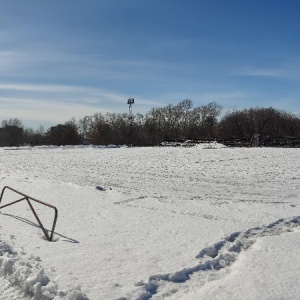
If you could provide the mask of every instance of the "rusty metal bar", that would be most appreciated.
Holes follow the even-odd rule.
[[[39,200],[20,192],[8,186],[5,186],[2,190],[0,198],[0,205],[4,194],[4,190],[8,189],[22,196],[23,196],[23,198],[2,206],[0,206],[0,209],[22,201],[26,200],[34,215],[47,240],[52,241],[53,240],[53,236],[57,220],[58,212],[56,207],[54,206]],[[30,201],[31,200],[38,203],[43,205],[54,209],[54,218],[52,227],[51,234],[50,236],[40,220]]]
[[[22,201],[26,199],[25,197],[24,197],[20,199],[8,204],[1,206],[0,208],[3,208],[11,205]]]

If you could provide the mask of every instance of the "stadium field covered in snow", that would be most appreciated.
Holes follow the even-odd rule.
[[[0,299],[34,299],[95,300],[117,299],[121,300],[172,299],[248,299],[299,299],[300,288],[300,149],[260,148],[227,148],[217,143],[190,148],[176,147],[131,148],[67,147],[0,148],[0,191],[7,186],[58,208],[58,217],[52,243],[46,240],[28,204],[24,201],[0,209]],[[32,203],[47,230],[52,230],[53,209]],[[21,198],[6,188],[0,206]]]

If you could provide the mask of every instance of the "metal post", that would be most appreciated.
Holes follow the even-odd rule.
[[[134,103],[134,98],[129,98],[127,102],[127,103],[129,106],[129,113],[128,117],[130,126],[129,133],[129,147],[133,146],[132,145],[133,126],[133,121],[132,106]]]

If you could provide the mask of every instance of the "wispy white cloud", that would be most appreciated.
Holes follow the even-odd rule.
[[[100,107],[95,111],[95,107],[86,104],[74,103],[71,105],[68,103],[66,103],[55,100],[44,101],[39,99],[10,98],[6,98],[0,97],[0,103],[2,108],[0,112],[0,119],[18,118],[26,123],[30,124],[32,121],[36,123],[38,122],[42,125],[46,124],[50,124],[54,125],[58,123],[63,123],[72,118],[73,117],[79,119],[87,115],[92,115],[97,112],[108,112],[111,110],[105,109],[105,110]]]
[[[261,68],[249,67],[243,69],[238,72],[239,75],[248,76],[268,77],[287,77],[288,74],[287,74],[286,70],[273,68]]]
[[[40,92],[67,92],[74,91],[72,92],[78,91],[82,91],[82,88],[78,87],[67,86],[59,85],[43,85],[23,84],[18,84],[4,83],[0,83],[0,89],[2,90],[15,91],[19,91]]]
[[[129,96],[124,94],[93,87],[76,86],[66,85],[44,85],[22,84],[0,83],[0,90],[8,92],[24,92],[40,96],[40,101],[48,101],[52,99],[55,95],[62,99],[59,100],[70,101],[70,100],[74,103],[82,103],[97,104],[101,103],[112,102],[118,104],[124,104]],[[139,97],[139,105],[154,105],[158,104],[157,101]]]
[[[7,51],[0,51],[0,66],[3,73],[5,72],[14,65],[17,64],[15,54],[13,51],[9,51],[5,50]]]
[[[300,66],[298,62],[297,62],[289,64],[278,67],[259,67],[249,66],[241,68],[235,71],[236,75],[248,76],[259,77],[283,78],[299,80],[300,78],[300,73],[299,66]]]
[[[127,100],[129,97],[123,94],[91,87],[52,85],[13,84],[9,83],[0,83],[0,89],[2,96],[0,96],[0,120],[12,118],[18,118],[22,120],[30,126],[30,122],[37,124],[38,121],[40,125],[49,124],[63,123],[73,117],[80,119],[87,115],[92,115],[97,112],[105,113],[110,112],[116,112],[118,113],[127,112]],[[137,97],[138,112],[144,113],[154,106],[160,104],[156,101],[146,99],[141,97]]]

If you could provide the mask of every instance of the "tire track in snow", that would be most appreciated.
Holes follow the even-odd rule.
[[[185,268],[176,272],[172,273],[154,275],[150,276],[147,282],[140,282],[136,284],[138,290],[134,297],[130,296],[119,298],[116,300],[127,300],[131,299],[140,300],[146,300],[150,299],[159,293],[161,296],[174,294],[177,291],[176,284],[183,283],[189,280],[191,275],[200,272],[213,271],[217,271],[230,266],[238,259],[240,253],[247,250],[255,243],[258,238],[269,236],[279,235],[296,230],[299,225],[300,227],[300,216],[286,219],[280,219],[266,226],[251,228],[244,232],[233,232],[228,236],[212,245],[201,250],[196,257],[200,260],[200,263],[192,267]],[[165,290],[167,286],[168,291]]]

